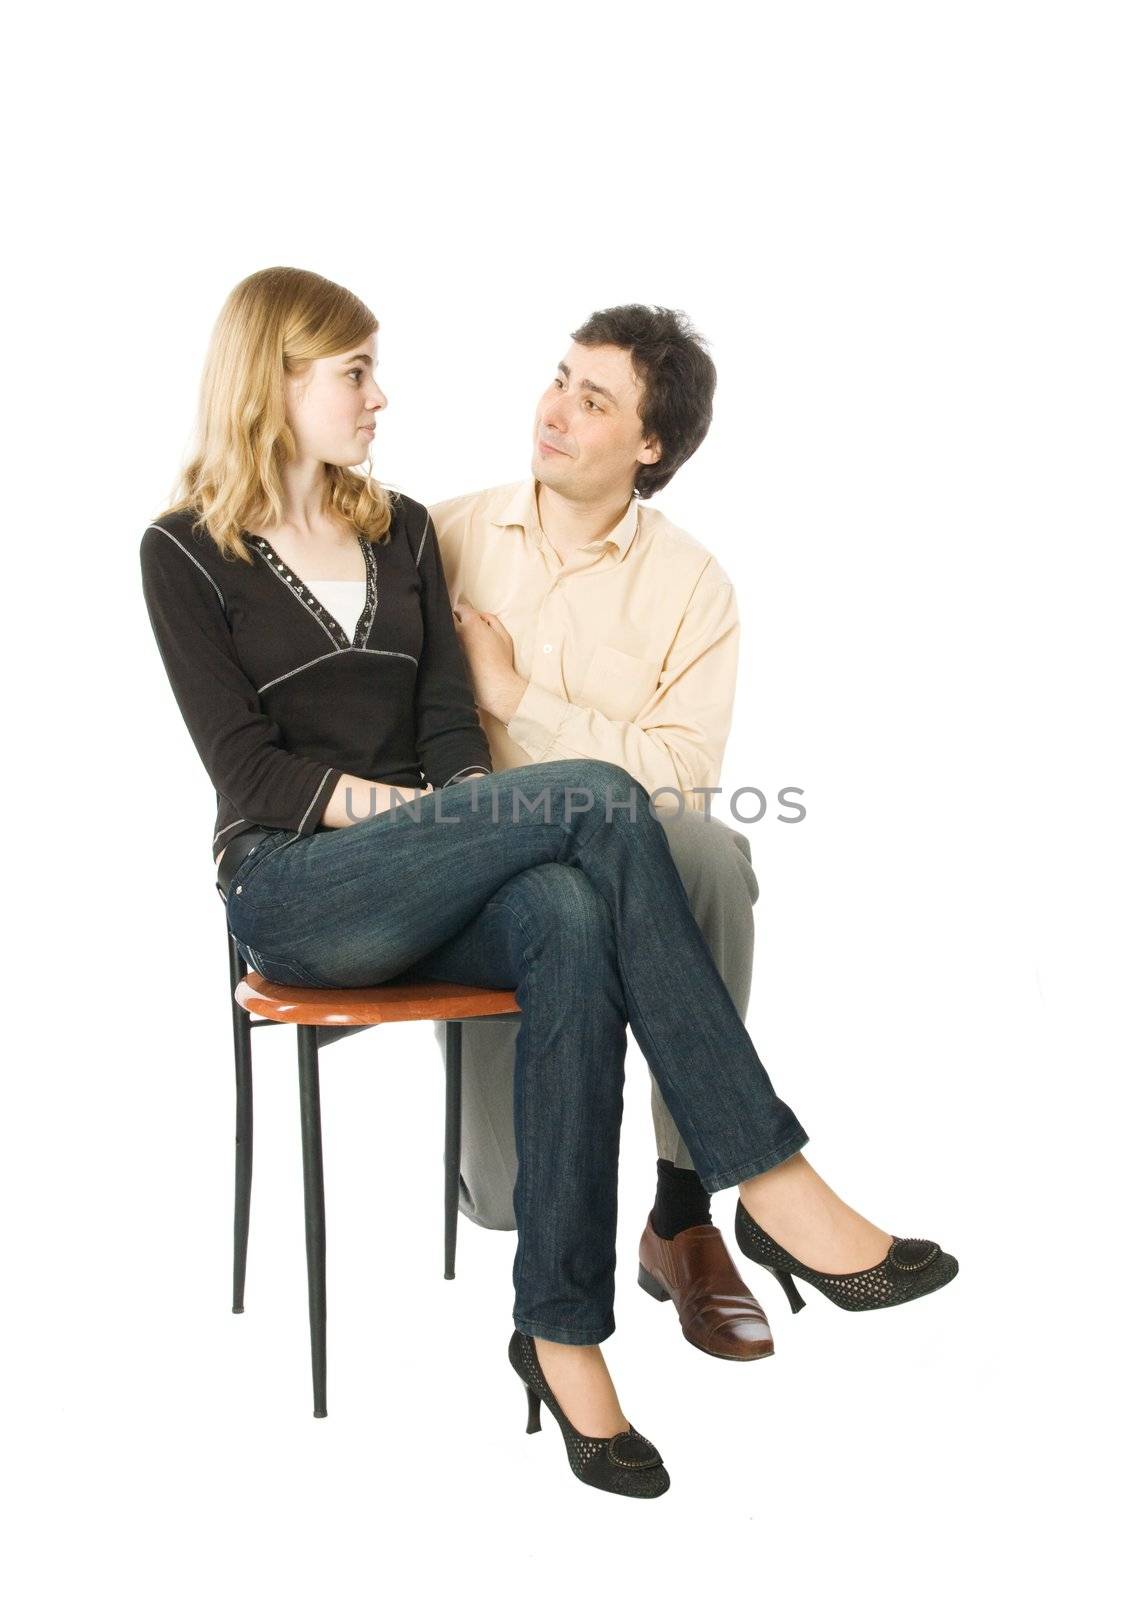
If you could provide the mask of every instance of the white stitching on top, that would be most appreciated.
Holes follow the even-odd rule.
[[[214,589],[224,612],[226,615],[226,606],[224,598],[220,589],[208,572],[192,553],[186,549],[176,537],[167,530],[156,524],[148,526],[166,535],[203,574]]]
[[[430,520],[430,514],[426,510],[426,521],[417,555],[415,564],[419,567],[419,564],[427,536]]]
[[[235,822],[228,825],[217,833],[212,841],[212,848],[225,833],[230,831],[241,824],[247,822],[248,819],[242,818]]]
[[[320,781],[317,790],[301,820],[298,831],[295,837],[300,837],[308,817],[320,794],[326,779],[331,771],[336,770],[331,767],[327,768]]]
[[[406,652],[384,650],[360,647],[356,653],[377,654],[391,656],[397,656],[410,661],[415,665],[419,664],[417,658]]]
[[[352,646],[326,653],[283,674],[259,688],[256,692],[260,695],[270,688],[320,662],[353,653],[400,657],[418,665],[417,658],[405,652],[383,650]]]
[[[268,689],[302,671],[306,670],[311,666],[332,658],[339,654],[345,653],[340,650],[336,650],[324,654],[285,673],[258,688],[256,692],[260,696]]]

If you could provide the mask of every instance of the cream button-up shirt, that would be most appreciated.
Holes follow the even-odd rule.
[[[634,499],[612,532],[561,559],[539,526],[535,479],[441,502],[431,508],[451,600],[497,615],[514,641],[514,669],[528,684],[515,714],[506,726],[482,709],[480,716],[497,772],[539,761],[584,757],[618,763],[649,791],[669,787],[682,792],[687,809],[702,810],[704,797],[688,791],[717,785],[732,712],[737,674],[739,621],[733,586],[713,555],[659,512]],[[679,804],[667,795],[660,803],[671,812]]]

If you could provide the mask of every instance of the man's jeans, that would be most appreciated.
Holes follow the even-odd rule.
[[[758,884],[751,863],[750,843],[745,834],[690,809],[678,814],[676,802],[669,798],[657,812],[693,915],[739,1016],[745,1018],[750,995],[754,948],[754,905],[758,897]],[[462,1023],[461,1212],[483,1227],[508,1231],[516,1228],[513,1201],[517,1162],[513,1115],[513,1089],[519,1016],[511,1015]],[[691,1169],[695,1166],[652,1074],[651,1109],[658,1155],[678,1167]],[[433,1024],[443,1054],[446,1042],[446,1024]]]
[[[404,975],[513,988],[522,1008],[513,1086],[519,1163],[514,1195],[518,1240],[513,1272],[515,1325],[523,1332],[564,1343],[597,1344],[613,1332],[618,1153],[627,1023],[632,1029],[705,1187],[713,1193],[774,1167],[804,1145],[808,1136],[789,1107],[777,1097],[692,916],[664,831],[645,789],[619,766],[587,759],[534,764],[459,783],[346,828],[300,837],[283,830],[260,842],[231,881],[227,902],[229,925],[249,964],[272,980],[332,987],[370,985]]]

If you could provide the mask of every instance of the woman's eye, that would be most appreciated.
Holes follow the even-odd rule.
[[[362,369],[352,369],[349,375],[356,380],[359,380],[362,374]]]

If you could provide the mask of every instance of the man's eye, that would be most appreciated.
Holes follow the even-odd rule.
[[[592,400],[589,399],[585,400],[585,405],[593,411],[598,411],[602,409]]]
[[[558,389],[563,389],[563,380],[557,376],[553,381],[553,385]]]

